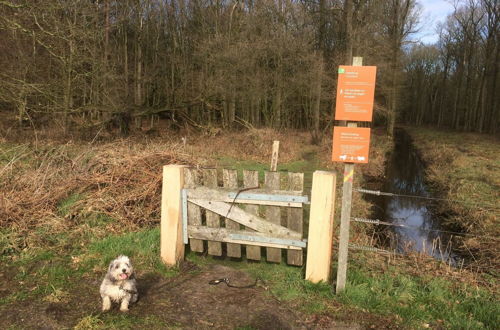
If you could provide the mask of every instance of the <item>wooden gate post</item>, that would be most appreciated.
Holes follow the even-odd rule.
[[[161,258],[166,265],[170,266],[174,266],[181,262],[184,257],[184,244],[182,234],[182,218],[181,195],[181,191],[184,185],[184,165],[167,165],[163,167],[163,177],[161,203],[161,227],[160,248]]]
[[[346,281],[349,237],[349,233],[352,198],[352,188],[354,172],[354,163],[346,163],[344,169],[343,190],[342,195],[341,218],[339,238],[338,261],[336,287],[336,294],[338,294],[344,290]],[[353,66],[362,66],[363,57],[353,57]],[[357,127],[357,123],[348,122],[347,127]]]
[[[273,141],[272,153],[272,157],[271,161],[270,170],[271,172],[275,172],[277,171],[277,167],[279,150],[279,146],[280,142],[275,140],[276,141]]]
[[[323,281],[328,281],[331,268],[331,260],[333,233],[335,192],[336,176],[335,172],[319,171],[315,171],[313,175],[313,182],[311,196],[311,205],[309,225],[306,271],[306,280],[316,283]]]

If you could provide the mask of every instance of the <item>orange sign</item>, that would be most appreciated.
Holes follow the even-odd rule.
[[[346,127],[334,127],[333,138],[333,146],[332,161],[355,163],[368,163],[369,148],[370,140],[370,128]]]
[[[336,103],[335,120],[366,121],[371,121],[372,119],[374,97],[376,73],[376,66],[340,66],[339,69]]]

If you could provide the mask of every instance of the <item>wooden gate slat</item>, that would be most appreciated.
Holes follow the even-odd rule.
[[[225,188],[238,188],[237,177],[237,171],[235,170],[223,169],[223,184]],[[241,245],[239,244],[227,243],[227,256],[237,258],[241,258]],[[226,219],[226,228],[232,230],[239,230],[240,226],[238,223],[228,219]]]
[[[287,228],[274,223],[272,223],[259,217],[246,212],[239,207],[228,203],[205,200],[188,199],[188,203],[193,203],[207,209],[207,212],[218,214],[235,221],[247,227],[249,227],[259,232],[268,234],[271,236],[281,238],[291,238],[298,239],[302,238],[302,235]]]
[[[204,179],[204,185],[210,187],[214,188],[218,186],[217,183],[217,173],[216,169],[203,169]],[[206,214],[206,218],[207,226],[213,228],[220,228],[220,219],[219,215],[213,212],[207,210]],[[216,256],[222,256],[222,246],[220,242],[208,241],[208,254]]]
[[[200,207],[192,203],[188,203],[187,207],[188,225],[202,225],[201,212]],[[184,171],[185,188],[192,188],[200,183],[200,174],[199,170],[192,168],[186,168]],[[192,238],[189,241],[191,251],[198,252],[204,252],[203,242],[204,241]]]
[[[243,170],[243,183],[245,188],[251,188],[259,186],[258,175],[258,171],[253,171]],[[257,246],[247,245],[246,248],[246,255],[247,259],[254,260],[261,260],[261,247]],[[254,215],[258,215],[258,211],[259,207],[256,205],[245,205],[245,211],[249,213]]]
[[[265,180],[264,187],[271,189],[280,189],[280,172],[265,172]],[[272,223],[279,225],[281,224],[281,212],[280,207],[272,206],[266,206],[266,220]],[[267,262],[273,262],[280,263],[282,258],[281,255],[281,249],[273,248],[266,248]]]
[[[303,234],[303,208],[287,208],[287,228]],[[291,190],[303,190],[304,174],[302,173],[288,173],[288,188]],[[303,264],[303,251],[287,250],[287,263],[291,265],[302,266]]]
[[[244,235],[249,237],[256,236],[256,237],[269,238],[267,235],[253,231],[254,232],[247,231],[233,230],[229,230],[225,228],[210,228],[203,226],[188,226],[189,233],[189,237],[193,237],[205,240],[213,240],[231,243],[235,243],[235,242],[243,244],[252,245],[275,247],[297,250],[301,250],[301,247],[285,244],[276,243],[272,242],[254,242],[247,240],[239,239],[235,238],[231,238],[231,235]]]
[[[300,192],[294,191],[283,191],[285,190],[274,191],[262,189],[252,189],[251,191],[238,194],[238,189],[211,188],[200,186],[193,188],[187,189],[189,198],[198,199],[208,199],[214,201],[218,201],[241,204],[251,204],[276,206],[295,207],[302,207],[303,203],[303,197]],[[267,197],[267,199],[251,199],[247,198],[248,194],[255,197],[261,195]],[[278,195],[277,198],[286,196],[286,200],[278,201],[280,200],[271,200],[272,195]],[[293,200],[295,197],[295,201],[290,201],[290,197]],[[238,196],[235,201],[234,196]]]

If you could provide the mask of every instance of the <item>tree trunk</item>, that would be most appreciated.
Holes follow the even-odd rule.
[[[322,86],[323,64],[323,60],[321,56],[319,56],[319,61],[317,65],[317,73],[315,82],[314,93],[313,117],[313,126],[314,128],[312,134],[312,140],[314,144],[319,144],[322,138],[320,128],[320,116],[321,94]]]
[[[273,108],[273,125],[276,129],[280,129],[281,127],[281,119],[282,113],[281,115],[282,101],[282,93],[281,84],[282,83],[278,82],[276,89],[272,106]]]
[[[446,85],[448,78],[449,57],[447,55],[445,59],[445,64],[443,72],[443,78],[441,84],[441,91],[442,89],[438,113],[438,117],[437,124],[438,128],[442,127],[443,123],[444,111],[444,101],[446,97],[446,94],[447,90]]]
[[[136,55],[135,84],[135,101],[134,103],[137,107],[143,105],[143,94],[142,75],[143,65],[142,42],[142,38],[143,20],[142,16],[139,18],[139,25],[137,34],[136,47],[135,46],[136,51]],[[142,15],[142,12],[138,14]]]
[[[64,117],[63,115],[64,127],[65,133],[67,133],[69,126],[69,113],[72,106],[72,74],[73,68],[74,46],[73,41],[70,40],[69,45],[69,54],[65,68],[65,80],[63,94],[63,109]]]
[[[393,136],[396,119],[397,93],[397,73],[399,57],[398,55],[399,49],[398,45],[394,45],[392,51],[390,79],[390,94],[388,112],[387,134],[391,137]]]

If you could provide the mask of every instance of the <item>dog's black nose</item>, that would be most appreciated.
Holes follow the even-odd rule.
[[[123,271],[121,272],[126,273],[126,269],[125,268],[121,270]]]

